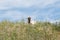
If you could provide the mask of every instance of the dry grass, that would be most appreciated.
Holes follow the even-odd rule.
[[[26,24],[23,22],[17,22],[15,23],[7,21],[3,21],[5,22],[0,22],[0,40],[60,40],[60,33],[57,32],[60,32],[60,31],[57,31],[54,26],[56,26],[52,24],[47,22],[38,22],[35,24],[34,25],[30,24]]]

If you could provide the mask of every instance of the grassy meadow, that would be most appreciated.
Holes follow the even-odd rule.
[[[56,24],[48,22],[37,22],[34,24],[29,24],[22,22],[13,22],[7,21],[3,21],[1,22],[0,23],[0,40],[60,40],[60,23]]]

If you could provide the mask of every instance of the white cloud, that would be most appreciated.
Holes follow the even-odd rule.
[[[52,4],[58,1],[59,0],[0,0],[0,8],[3,7],[3,8],[6,7],[28,7],[35,6],[40,7],[44,7],[50,4]]]
[[[14,10],[12,11],[6,11],[5,13],[1,14],[0,13],[0,18],[8,19],[9,20],[13,20],[11,21],[15,20],[26,19],[27,19],[28,15],[27,13],[26,15],[26,13]],[[31,14],[30,16],[32,17]]]
[[[50,4],[52,4],[58,1],[59,0],[15,0],[9,3],[11,4],[9,5],[13,6],[17,6],[22,7],[20,6],[24,7],[28,7],[35,6],[40,7],[44,7]]]
[[[21,19],[22,15],[23,16],[21,12],[15,11],[8,11],[6,12],[2,15],[0,15],[0,19],[2,17],[3,18],[7,18],[7,19],[11,18],[11,20],[17,20]]]
[[[10,11],[6,11],[3,15],[0,16],[0,17],[2,17],[2,18],[7,18],[8,17],[8,18],[13,18],[14,20],[19,19],[19,18],[26,17],[28,16],[27,13],[21,12],[15,10],[14,11],[11,11],[10,8],[14,8],[15,7],[15,8],[21,8],[22,7],[22,8],[30,8],[30,7],[35,7],[38,8],[37,11],[34,11],[34,12],[33,11],[31,15],[29,15],[30,16],[34,19],[35,19],[39,14],[37,14],[39,12],[39,10],[44,9],[44,8],[47,8],[48,5],[51,5],[55,7],[60,7],[60,4],[57,5],[57,4],[55,5],[56,2],[58,2],[59,0],[0,0],[0,10],[10,10]],[[47,20],[51,20],[49,19],[49,16],[51,16],[51,14],[50,13],[52,13],[55,9],[53,9],[51,10],[49,9],[47,13],[44,13],[42,14],[42,13],[40,13],[41,16],[44,16]],[[40,7],[41,9],[39,9]],[[50,6],[49,6],[50,7]],[[38,9],[39,9],[39,10]],[[42,11],[43,11],[43,10]]]

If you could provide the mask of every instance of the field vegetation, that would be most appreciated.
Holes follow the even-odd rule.
[[[1,22],[0,23],[0,40],[60,40],[60,23],[59,22],[57,23],[43,22],[37,22],[34,24],[28,24],[22,21],[18,22],[13,22],[7,21],[3,21]]]

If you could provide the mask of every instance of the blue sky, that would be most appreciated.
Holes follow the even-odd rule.
[[[0,21],[8,19],[7,20],[15,21],[18,20],[25,19],[29,16],[33,17],[32,18],[32,20],[41,20],[45,21],[43,20],[53,21],[60,20],[60,0],[0,0]]]

